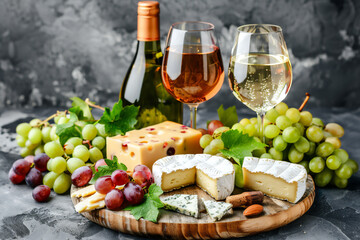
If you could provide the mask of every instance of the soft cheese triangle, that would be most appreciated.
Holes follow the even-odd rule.
[[[153,172],[154,182],[166,192],[197,183],[196,184],[218,201],[224,199],[232,193],[234,189],[235,173],[233,166],[227,159],[218,156],[214,156],[206,154],[186,154],[182,155],[176,155],[163,158],[155,162],[153,166]]]
[[[305,168],[301,165],[282,161],[278,161],[270,159],[249,157],[245,157],[242,167],[243,168],[244,182],[244,188],[249,189],[262,191],[264,194],[294,203],[298,202],[302,197],[306,190],[307,173]]]

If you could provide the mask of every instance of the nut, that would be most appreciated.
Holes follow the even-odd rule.
[[[263,211],[263,206],[258,204],[254,204],[248,207],[244,210],[243,214],[245,217],[249,217],[256,216],[262,213]]]

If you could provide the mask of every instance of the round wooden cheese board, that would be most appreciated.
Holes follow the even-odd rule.
[[[113,211],[106,209],[96,210],[80,213],[85,217],[91,221],[108,228],[125,233],[143,236],[182,239],[213,239],[239,237],[243,237],[278,228],[287,224],[302,216],[313,205],[315,194],[315,186],[312,178],[309,174],[307,181],[307,189],[303,197],[296,205],[288,202],[265,196],[263,204],[264,210],[261,216],[250,218],[246,218],[243,214],[243,209],[234,209],[233,214],[224,217],[221,221],[213,222],[205,211],[201,211],[199,219],[173,212],[161,209],[157,224],[143,219],[136,220],[130,213],[130,211]],[[163,194],[165,195],[182,194],[197,194],[199,198],[212,199],[209,195],[196,186],[190,186],[182,189]],[[78,198],[71,198],[74,205],[82,200]],[[238,194],[244,191],[236,188],[233,194]],[[72,185],[71,193],[79,189]],[[202,210],[201,205],[198,209]]]

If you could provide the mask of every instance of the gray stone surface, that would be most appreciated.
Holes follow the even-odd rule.
[[[87,97],[103,105],[117,100],[123,78],[134,54],[136,39],[136,1],[132,0],[105,1],[89,0],[28,0],[24,1],[2,0],[0,4],[0,108],[10,106],[64,106],[69,104],[68,98],[75,95],[83,98]],[[161,34],[163,43],[170,25],[176,21],[193,20],[202,20],[214,23],[220,44],[226,69],[237,26],[250,23],[270,23],[282,26],[287,44],[291,54],[290,58],[294,69],[294,82],[287,101],[292,104],[300,104],[306,91],[314,95],[310,100],[314,107],[344,106],[352,108],[360,107],[360,98],[356,96],[360,93],[359,68],[360,1],[354,0],[271,0],[267,1],[259,0],[184,0],[180,1],[168,0],[161,2]],[[220,100],[227,106],[237,104],[239,108],[244,107],[232,96],[223,97],[229,92],[226,76],[224,85],[218,96],[202,105],[212,107]]]
[[[57,195],[52,192],[50,201],[46,203],[37,203],[32,199],[30,187],[24,185],[14,185],[9,182],[7,174],[13,162],[19,158],[18,149],[14,142],[16,125],[20,122],[27,121],[36,116],[43,118],[53,113],[55,109],[41,108],[34,110],[7,110],[0,111],[0,191],[1,195],[0,214],[0,239],[136,239],[142,239],[135,236],[120,233],[107,229],[89,221],[74,211],[69,195]],[[325,188],[317,188],[315,202],[309,211],[299,219],[279,229],[249,237],[248,239],[274,239],[278,240],[297,239],[360,239],[360,172],[357,172],[349,181],[347,189]],[[354,110],[336,108],[312,109],[314,116],[322,118],[329,122],[337,122],[344,126],[346,135],[342,138],[343,148],[347,150],[352,158],[359,162],[360,150],[359,142],[360,134],[359,126],[360,118],[360,109]],[[199,126],[204,126],[206,119],[216,119],[216,110],[199,111]],[[250,117],[254,114],[244,110],[239,110],[239,117]]]

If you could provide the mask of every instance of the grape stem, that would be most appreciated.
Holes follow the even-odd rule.
[[[301,112],[307,103],[310,97],[310,94],[306,92],[306,96],[303,102],[299,108],[298,110]]]
[[[37,125],[36,126],[36,127],[40,127],[41,125],[45,125],[45,127],[48,123],[49,125],[48,121],[54,118],[62,113],[61,111],[57,111],[57,113],[53,114],[44,120],[42,121]],[[67,110],[64,111],[65,115],[67,114]],[[51,127],[51,124],[50,125]]]
[[[89,149],[93,148],[93,147],[90,142],[90,140],[85,140],[81,143],[84,144],[88,144],[89,148]]]
[[[92,103],[89,99],[90,98],[86,98],[85,101],[86,104],[92,107],[97,108],[103,111],[104,111],[106,110],[102,107],[98,105]]]

